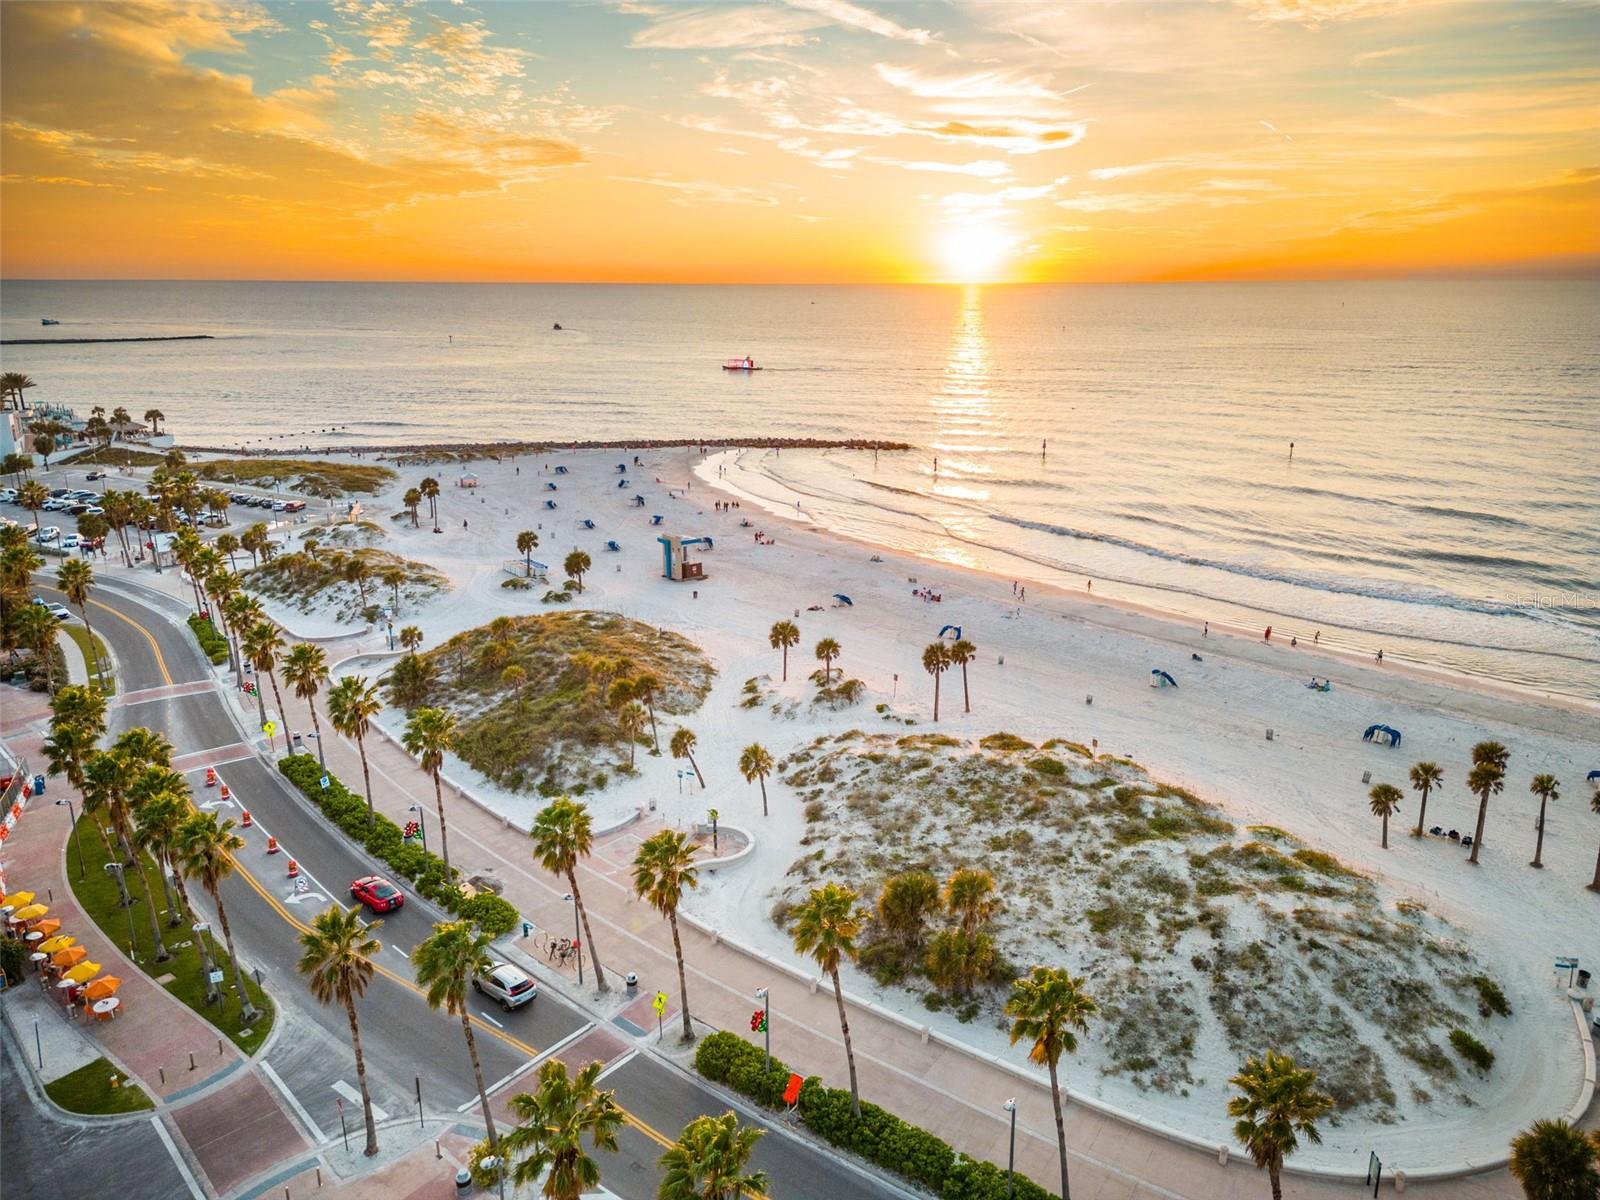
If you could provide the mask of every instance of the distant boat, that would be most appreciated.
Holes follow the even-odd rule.
[[[55,326],[60,324],[58,319],[42,318],[40,323],[44,326]]]
[[[562,325],[558,322],[553,325],[554,331],[562,331],[563,329]]]
[[[727,371],[751,371],[763,369],[757,366],[752,358],[747,357],[731,359],[724,362],[723,369]]]

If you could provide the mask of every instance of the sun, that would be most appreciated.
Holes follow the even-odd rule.
[[[952,227],[940,237],[939,256],[949,281],[972,283],[993,281],[999,274],[1014,245],[1014,239],[1003,230],[984,224],[965,224]]]

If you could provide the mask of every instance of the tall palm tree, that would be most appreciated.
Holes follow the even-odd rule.
[[[672,934],[679,976],[683,1038],[685,1043],[694,1041],[686,984],[686,974],[677,919],[677,911],[685,888],[694,889],[698,884],[698,870],[694,863],[697,848],[683,832],[664,830],[646,839],[639,847],[633,865],[632,887],[635,896],[646,901],[668,920]]]
[[[445,754],[453,747],[457,732],[457,719],[446,710],[420,706],[409,714],[403,740],[406,750],[418,758],[421,769],[432,776],[435,789],[442,858],[447,882],[453,879],[448,852],[447,820],[442,800],[441,772]]]
[[[949,648],[944,642],[935,642],[926,647],[922,656],[922,663],[925,670],[934,678],[935,688],[933,718],[936,723],[939,718],[940,682],[942,675],[951,665]]]
[[[839,642],[829,636],[820,640],[817,644],[814,651],[815,657],[824,663],[824,686],[831,681],[832,661],[841,655],[842,651]]]
[[[376,826],[368,762],[364,746],[364,739],[370,729],[371,721],[382,711],[382,703],[376,686],[363,677],[351,675],[340,679],[329,692],[328,703],[330,721],[337,732],[356,741],[362,766],[364,790],[368,811],[369,829]]]
[[[242,666],[245,657],[242,646],[244,632],[265,620],[261,602],[254,596],[241,590],[224,602],[224,607],[228,633],[232,642],[236,673],[242,676]],[[257,686],[258,708],[264,722],[264,704]]]
[[[1382,832],[1381,847],[1387,849],[1387,831],[1390,817],[1398,811],[1403,795],[1399,788],[1390,784],[1385,783],[1375,785],[1369,792],[1370,807],[1373,814],[1382,817]]]
[[[1521,1186],[1526,1200],[1591,1200],[1600,1195],[1600,1139],[1577,1128],[1564,1119],[1541,1119],[1512,1139],[1509,1171]]]
[[[423,497],[421,491],[416,488],[410,488],[405,491],[402,498],[403,505],[410,513],[414,528],[419,527],[419,507]]]
[[[1235,1118],[1234,1135],[1251,1156],[1256,1166],[1268,1172],[1273,1200],[1282,1200],[1281,1173],[1284,1160],[1298,1148],[1298,1138],[1302,1135],[1314,1145],[1322,1142],[1316,1121],[1333,1107],[1332,1098],[1315,1090],[1316,1071],[1298,1067],[1291,1056],[1270,1050],[1260,1059],[1249,1057],[1240,1072],[1229,1080],[1242,1093],[1229,1099],[1227,1113]]]
[[[948,654],[951,664],[960,666],[962,673],[964,712],[970,713],[970,693],[968,683],[968,664],[976,659],[976,648],[973,643],[963,638],[959,638],[949,646]]]
[[[1479,797],[1480,801],[1472,851],[1468,861],[1476,866],[1481,847],[1489,797],[1502,791],[1508,753],[1504,746],[1497,742],[1488,741],[1476,744],[1472,752],[1473,767],[1466,782],[1468,790]]]
[[[286,749],[288,745],[287,715],[283,705],[276,677],[276,664],[286,645],[277,628],[270,621],[262,620],[248,630],[244,637],[244,651],[257,671],[266,674],[272,687],[278,712],[284,726],[283,731]],[[265,715],[263,710],[262,722],[265,726]],[[261,692],[258,686],[258,701]]]
[[[159,409],[151,408],[144,413],[144,420],[150,423],[152,435],[159,435],[159,423],[165,419],[165,415]]]
[[[12,619],[12,627],[19,644],[32,650],[43,668],[47,681],[47,690],[54,696],[56,689],[56,673],[53,653],[58,632],[58,620],[41,605],[26,604],[21,606]]]
[[[658,1200],[739,1200],[742,1196],[760,1196],[768,1186],[768,1177],[765,1171],[746,1172],[746,1168],[756,1143],[767,1131],[751,1126],[740,1126],[732,1110],[720,1116],[702,1115],[690,1122],[658,1161],[664,1172],[657,1192]]]
[[[407,581],[407,575],[404,569],[397,565],[391,564],[383,568],[379,573],[379,580],[391,590],[392,608],[392,615],[397,617],[400,611],[401,603],[401,589]]]
[[[588,947],[590,960],[600,993],[608,991],[609,987],[598,959],[592,934],[576,877],[576,869],[579,859],[589,857],[593,846],[592,823],[586,805],[560,796],[539,812],[530,831],[534,845],[533,858],[544,870],[566,878]]]
[[[290,683],[295,695],[306,702],[311,715],[319,762],[325,771],[326,764],[315,700],[321,685],[330,678],[323,648],[310,643],[299,643],[292,647],[283,664],[285,680]]]
[[[569,577],[576,581],[580,593],[584,592],[583,576],[592,567],[592,561],[589,555],[583,551],[575,550],[567,555],[563,564],[563,569]]]
[[[781,649],[783,658],[782,678],[785,682],[787,678],[787,655],[790,648],[798,643],[800,636],[799,627],[791,620],[781,620],[773,624],[769,632],[769,643],[773,649]]]
[[[957,919],[961,932],[970,938],[993,917],[999,906],[994,877],[987,869],[963,868],[953,872],[945,884],[944,899],[948,912]]]
[[[1540,808],[1538,821],[1535,857],[1530,864],[1533,868],[1542,868],[1542,845],[1545,829],[1546,808],[1549,803],[1559,800],[1558,781],[1554,775],[1545,773],[1537,775],[1530,782],[1529,791],[1540,798]]]
[[[365,1156],[378,1154],[377,1130],[367,1080],[355,1000],[363,996],[376,970],[372,958],[381,951],[381,943],[372,935],[382,921],[364,922],[361,907],[354,905],[348,911],[336,905],[319,914],[299,939],[303,952],[297,966],[300,973],[308,977],[308,986],[319,1003],[343,1005],[347,1016],[363,1108],[366,1135]]]
[[[1441,767],[1430,761],[1421,761],[1412,766],[1409,777],[1412,789],[1420,794],[1419,814],[1417,824],[1412,835],[1418,837],[1423,836],[1426,806],[1432,791],[1442,785],[1443,773]]]
[[[747,783],[759,780],[763,807],[763,817],[768,816],[768,801],[765,785],[765,778],[772,771],[774,764],[770,753],[758,743],[753,743],[740,752],[739,769]]]
[[[532,550],[538,547],[540,543],[537,533],[533,531],[525,530],[518,533],[515,540],[516,548],[524,557],[525,576],[531,577],[531,569],[532,565],[531,554]]]
[[[134,835],[136,844],[151,855],[161,872],[164,886],[170,881],[177,891],[178,903],[168,902],[169,926],[176,927],[188,919],[192,923],[193,907],[188,895],[184,877],[178,869],[179,830],[192,811],[187,794],[171,791],[148,795],[136,808]],[[203,955],[206,949],[203,938],[200,943]]]
[[[413,626],[405,626],[398,632],[398,641],[413,657],[424,640],[424,636],[420,628]]]
[[[17,504],[33,514],[35,533],[40,530],[39,512],[49,498],[49,493],[42,483],[31,479],[18,490]]]
[[[642,705],[630,700],[619,709],[617,716],[619,730],[627,741],[630,755],[629,767],[634,767],[638,740],[648,719],[646,711]]]
[[[655,673],[643,671],[633,677],[632,684],[634,695],[644,702],[649,716],[652,735],[653,754],[659,755],[660,750],[654,702],[655,694],[662,688],[661,680]]]
[[[450,1014],[460,1018],[491,1148],[498,1149],[498,1137],[489,1103],[467,1003],[467,982],[493,963],[490,951],[494,938],[466,921],[435,924],[433,933],[415,946],[411,954],[418,984],[426,990],[426,1002],[435,1010],[442,1007]]]
[[[858,953],[856,942],[863,922],[858,893],[850,887],[830,882],[813,889],[805,900],[791,914],[793,944],[797,953],[811,957],[832,980],[850,1079],[853,1117],[860,1120],[860,1106],[856,1067],[839,972],[840,961],[847,958],[854,961]]]
[[[80,558],[73,558],[63,562],[58,570],[57,582],[60,589],[67,597],[68,601],[78,608],[88,634],[91,666],[97,678],[100,673],[92,627],[87,611],[87,606],[93,581],[93,570],[88,562]]]
[[[247,1025],[259,1016],[249,997],[239,965],[229,922],[220,890],[222,882],[234,869],[233,853],[245,846],[244,840],[233,832],[234,822],[230,819],[219,821],[215,812],[205,812],[190,816],[179,829],[180,867],[184,875],[198,880],[213,902],[232,966],[236,989],[240,998],[242,1019]]]
[[[437,533],[442,532],[438,526],[437,503],[440,492],[440,486],[437,480],[431,477],[425,477],[421,482],[419,489],[421,496],[429,501],[431,518],[433,522],[433,532]]]
[[[1056,1128],[1060,1163],[1062,1200],[1070,1200],[1067,1151],[1058,1069],[1062,1053],[1076,1053],[1078,1033],[1086,1032],[1088,1018],[1098,1013],[1097,1004],[1083,988],[1083,980],[1074,979],[1065,969],[1035,966],[1027,977],[1015,981],[1004,1011],[1012,1018],[1010,1041],[1012,1046],[1025,1039],[1030,1042],[1029,1061],[1047,1066]]]
[[[600,1169],[595,1160],[583,1151],[582,1140],[587,1135],[591,1149],[617,1152],[617,1132],[626,1119],[610,1091],[600,1091],[596,1085],[603,1064],[593,1061],[570,1077],[562,1060],[551,1058],[540,1066],[537,1092],[514,1095],[508,1105],[519,1124],[500,1141],[506,1159],[514,1163],[510,1177],[519,1188],[546,1176],[540,1193],[549,1200],[577,1200],[584,1192],[593,1190],[600,1182]]]
[[[684,758],[689,761],[702,788],[707,787],[693,754],[693,749],[697,741],[696,735],[689,729],[681,727],[673,733],[669,743],[669,748],[673,759]]]

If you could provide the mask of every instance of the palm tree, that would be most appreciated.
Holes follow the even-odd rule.
[[[876,920],[880,927],[892,935],[908,950],[918,949],[923,941],[927,917],[940,906],[940,888],[936,878],[924,871],[910,871],[893,876],[886,881],[876,903]]]
[[[982,925],[991,920],[999,906],[994,879],[991,873],[982,869],[963,868],[953,872],[946,883],[944,891],[945,905],[950,914],[957,919],[961,931],[971,939]]]
[[[1535,857],[1530,864],[1533,868],[1542,868],[1542,844],[1544,835],[1547,804],[1559,800],[1558,781],[1553,774],[1538,774],[1530,781],[1529,791],[1540,798],[1540,809],[1537,827],[1536,852]]]
[[[968,684],[968,664],[976,658],[976,646],[965,638],[959,638],[949,647],[948,654],[951,664],[961,666],[962,673],[964,712],[970,713],[970,694]]]
[[[672,933],[679,977],[684,1043],[692,1042],[694,1038],[686,987],[686,975],[677,919],[678,907],[685,888],[695,888],[698,884],[698,871],[694,863],[697,848],[682,832],[664,830],[646,839],[640,846],[634,859],[632,888],[635,896],[646,901],[668,920]]]
[[[658,1161],[664,1172],[657,1194],[659,1200],[737,1200],[745,1196],[760,1196],[768,1186],[768,1177],[765,1171],[744,1172],[756,1143],[767,1131],[750,1126],[740,1126],[732,1110],[719,1117],[703,1115],[691,1121]]]
[[[798,626],[790,620],[781,620],[773,624],[769,632],[769,643],[773,649],[781,649],[783,657],[782,678],[785,682],[787,678],[787,655],[789,648],[797,644],[800,637]]]
[[[490,952],[494,938],[466,921],[435,924],[433,933],[415,946],[411,954],[418,984],[426,990],[426,1002],[435,1010],[443,1006],[448,1013],[460,1018],[491,1147],[497,1150],[498,1138],[489,1103],[467,1003],[467,982],[493,962]]]
[[[703,789],[707,786],[693,755],[693,749],[697,741],[696,735],[689,729],[681,727],[673,733],[669,743],[670,752],[674,759],[685,758],[689,761]]]
[[[1512,1139],[1509,1171],[1522,1187],[1526,1200],[1594,1200],[1600,1193],[1600,1140],[1563,1119],[1541,1119]]]
[[[1489,796],[1502,792],[1508,752],[1500,743],[1488,741],[1477,744],[1472,751],[1473,767],[1466,782],[1468,790],[1479,797],[1480,801],[1472,851],[1468,861],[1476,866],[1481,846]]]
[[[575,1200],[600,1183],[599,1165],[582,1148],[582,1139],[587,1134],[591,1149],[617,1152],[617,1132],[627,1117],[615,1102],[613,1091],[600,1091],[596,1085],[603,1065],[595,1060],[570,1077],[562,1060],[551,1058],[540,1065],[538,1091],[513,1096],[508,1105],[519,1124],[501,1140],[505,1159],[514,1162],[511,1178],[519,1188],[545,1176],[541,1194],[549,1200]]]
[[[559,797],[539,812],[529,834],[534,843],[533,859],[547,872],[566,877],[589,950],[589,956],[599,991],[603,993],[609,990],[595,950],[595,945],[576,877],[576,869],[579,859],[589,857],[593,844],[591,817],[586,806],[567,797]]]
[[[49,498],[49,493],[42,483],[31,479],[19,489],[17,504],[33,514],[36,535],[40,527],[39,512]]]
[[[174,791],[150,792],[135,808],[134,840],[136,844],[150,854],[161,874],[164,889],[170,889],[169,879],[176,882],[181,905],[173,903],[171,892],[167,892],[169,926],[175,927],[183,922],[186,915],[192,911],[182,876],[176,869],[177,832],[191,810],[187,794]]]
[[[1261,1059],[1251,1057],[1230,1081],[1242,1093],[1229,1099],[1227,1111],[1235,1120],[1235,1137],[1249,1153],[1257,1167],[1268,1171],[1273,1200],[1282,1200],[1281,1173],[1284,1160],[1297,1149],[1299,1134],[1315,1145],[1322,1141],[1315,1121],[1333,1107],[1332,1098],[1315,1090],[1316,1071],[1298,1067],[1290,1056],[1269,1049]]]
[[[56,689],[56,676],[53,652],[58,634],[58,621],[43,605],[26,604],[21,606],[13,618],[13,629],[19,644],[27,647],[33,651],[42,667],[48,682],[47,689],[53,696]]]
[[[652,733],[653,754],[659,755],[659,740],[654,705],[654,695],[661,687],[661,680],[653,673],[646,671],[635,676],[632,680],[633,693],[644,701],[649,717]]]
[[[528,674],[526,669],[518,663],[510,663],[501,671],[500,681],[502,686],[514,694],[519,712],[524,708],[524,690],[528,680]],[[630,766],[632,760],[630,752]]]
[[[424,639],[422,632],[417,626],[405,626],[399,632],[398,639],[403,647],[414,656]]]
[[[413,528],[419,527],[419,507],[423,496],[418,488],[410,488],[405,491],[402,498],[403,505],[409,512],[413,521]]]
[[[575,550],[565,557],[563,568],[567,575],[576,581],[580,593],[584,592],[583,576],[592,567],[592,562],[588,554],[580,550]]]
[[[151,408],[144,413],[144,420],[150,423],[152,435],[159,435],[159,423],[165,419],[165,415],[159,409]]]
[[[401,601],[401,589],[407,581],[407,576],[405,570],[397,565],[392,564],[383,568],[379,573],[379,579],[383,584],[391,589],[392,609],[392,616],[399,616]]]
[[[739,769],[747,783],[758,780],[760,783],[764,817],[768,816],[768,801],[765,786],[765,777],[772,771],[774,763],[770,753],[758,743],[753,743],[740,752]]]
[[[361,676],[346,676],[338,681],[329,692],[328,703],[330,721],[337,732],[356,741],[363,771],[364,791],[368,809],[369,829],[375,827],[375,819],[368,762],[364,747],[364,741],[372,720],[383,710],[377,687]]]
[[[87,612],[90,590],[93,583],[93,571],[89,563],[81,559],[67,559],[58,570],[58,586],[70,602],[78,607],[87,632],[90,651],[90,663],[97,677],[101,675],[91,623]]]
[[[1386,783],[1375,785],[1369,793],[1370,807],[1373,814],[1382,817],[1382,848],[1388,849],[1387,834],[1389,819],[1398,809],[1403,798],[1403,794],[1398,787]]]
[[[1432,791],[1442,785],[1443,770],[1432,761],[1417,762],[1411,769],[1409,777],[1412,789],[1420,793],[1420,800],[1418,822],[1412,834],[1416,837],[1422,837],[1426,806]]]
[[[952,665],[948,646],[942,642],[936,642],[927,646],[923,652],[922,661],[925,670],[933,677],[935,684],[935,692],[933,718],[937,723],[939,717],[940,681],[942,674]]]
[[[235,863],[232,855],[246,844],[234,831],[234,822],[230,819],[220,821],[214,812],[206,812],[190,816],[179,829],[180,867],[185,876],[197,879],[210,897],[216,909],[232,965],[236,989],[240,997],[242,1022],[252,1023],[259,1014],[251,1002],[241,973],[226,911],[220,892],[222,881],[232,873]]]
[[[629,701],[620,708],[617,715],[619,730],[628,742],[630,756],[629,767],[634,767],[637,743],[647,720],[647,713],[643,706],[633,701]]]
[[[441,771],[445,755],[453,746],[457,731],[457,719],[446,710],[420,706],[409,714],[403,740],[406,750],[418,758],[421,769],[432,776],[435,788],[442,857],[447,883],[452,879],[448,849],[447,821],[442,801]]]
[[[858,903],[859,894],[850,887],[830,882],[813,889],[805,900],[793,910],[793,944],[797,953],[811,957],[832,980],[847,1060],[852,1099],[852,1113],[856,1120],[860,1119],[859,1090],[847,1015],[843,999],[839,968],[842,959],[856,960],[858,952],[855,939],[860,933],[863,915]]]
[[[816,658],[824,663],[824,686],[831,682],[831,662],[842,653],[839,642],[830,637],[821,639],[816,645],[814,653]]]
[[[368,606],[368,596],[367,587],[371,577],[371,570],[367,560],[355,553],[345,563],[343,571],[344,580],[353,585],[357,590],[359,602],[363,610]]]
[[[1010,1041],[1012,1046],[1025,1039],[1030,1040],[1029,1061],[1047,1066],[1056,1128],[1061,1172],[1061,1200],[1070,1200],[1066,1141],[1058,1069],[1062,1053],[1076,1053],[1078,1034],[1087,1031],[1087,1019],[1098,1012],[1096,1002],[1083,989],[1083,981],[1074,978],[1064,969],[1035,966],[1029,976],[1015,981],[1004,1011],[1012,1018]]]
[[[438,526],[437,501],[440,494],[440,486],[437,480],[431,477],[425,477],[421,482],[419,490],[421,497],[428,499],[430,506],[430,512],[433,523],[433,532],[437,533],[442,532]]]
[[[244,650],[256,670],[266,674],[273,690],[276,706],[284,725],[285,748],[288,744],[287,715],[281,699],[281,693],[277,684],[275,668],[285,644],[277,628],[269,621],[261,620],[244,635]],[[262,710],[262,721],[265,726],[265,714]],[[258,701],[262,701],[258,687]]]
[[[322,1004],[342,1004],[348,1019],[366,1131],[365,1156],[378,1154],[377,1130],[367,1080],[355,1000],[363,996],[376,970],[372,959],[381,949],[381,943],[371,934],[382,925],[381,921],[364,922],[359,905],[346,910],[335,905],[318,915],[300,939],[303,952],[298,964],[299,973],[307,976],[311,993]]]
[[[290,683],[296,696],[306,701],[311,715],[317,746],[319,763],[326,772],[325,756],[315,704],[320,685],[330,679],[325,652],[318,646],[308,643],[298,643],[290,651],[284,662],[285,680]]]
[[[1593,879],[1588,886],[1589,890],[1600,892],[1600,850],[1597,850],[1596,868]],[[1600,791],[1596,791],[1591,798],[1591,809],[1595,814],[1600,815]]]
[[[532,550],[538,547],[540,543],[537,532],[525,530],[518,533],[515,540],[516,549],[524,556],[525,577],[531,577],[531,569],[532,565],[531,554]]]

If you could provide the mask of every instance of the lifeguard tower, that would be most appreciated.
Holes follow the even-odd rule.
[[[689,559],[688,547],[702,544],[708,552],[713,549],[713,539],[708,536],[687,538],[664,535],[656,538],[663,547],[663,577],[674,581],[699,580],[706,578],[703,562]]]

